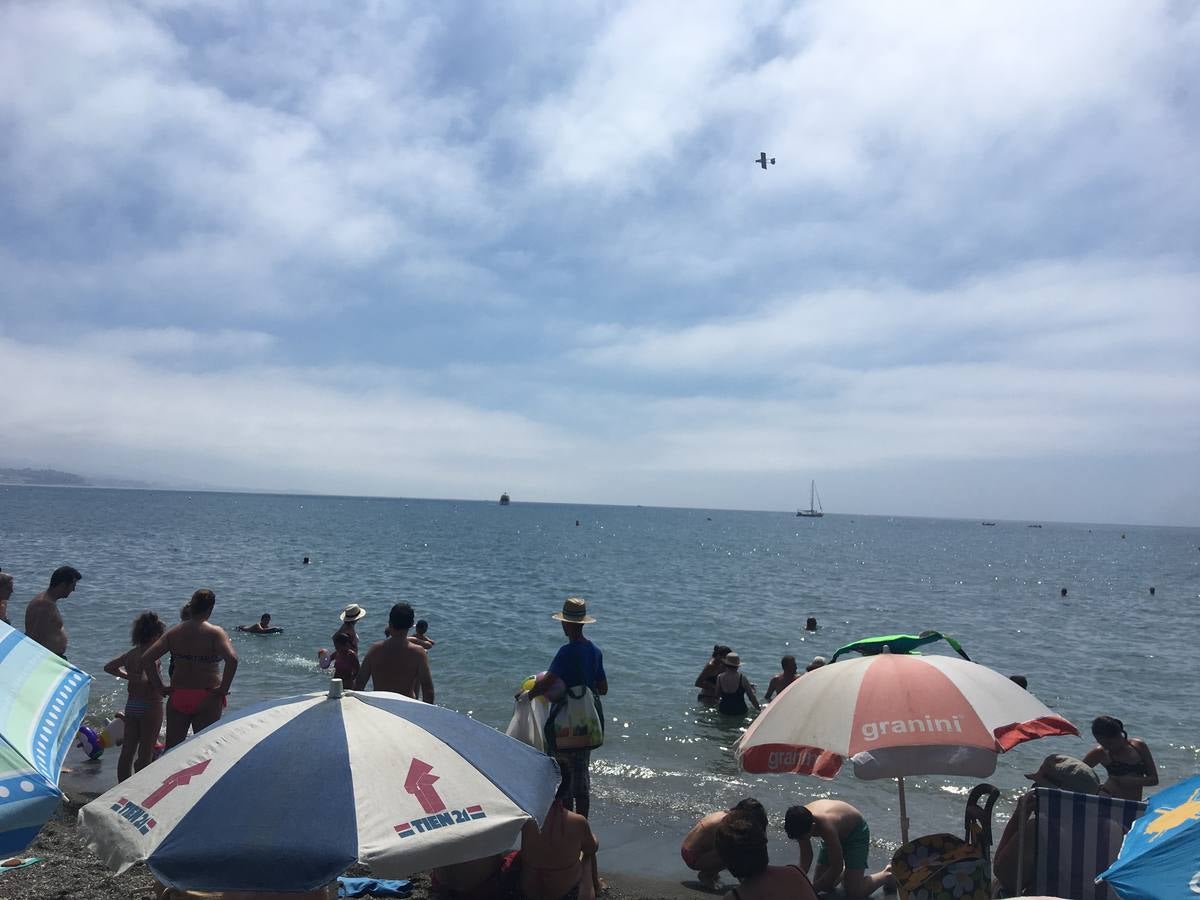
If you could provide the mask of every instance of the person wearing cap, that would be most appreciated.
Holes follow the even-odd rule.
[[[1030,790],[1020,798],[996,848],[993,867],[995,875],[1010,895],[1020,894],[1033,886],[1036,854],[1037,810],[1034,791]],[[1037,771],[1024,775],[1033,782],[1033,787],[1045,787],[1082,794],[1097,795],[1100,790],[1100,781],[1094,770],[1080,759],[1060,754],[1052,754],[1045,757]],[[1023,838],[1019,838],[1024,821]]]
[[[57,603],[71,594],[82,577],[79,571],[70,566],[61,566],[52,573],[48,588],[34,597],[29,603],[25,612],[25,632],[28,637],[65,659],[68,639]]]
[[[331,640],[335,640],[338,633],[348,634],[353,652],[357,655],[359,642],[355,624],[367,615],[367,611],[357,604],[351,603],[341,611],[340,616],[342,623]]]
[[[806,667],[806,672],[811,672],[824,666],[828,663],[824,656],[816,655]]]
[[[583,626],[597,621],[587,613],[586,599],[571,596],[565,601],[561,612],[553,614],[552,618],[560,622],[567,641],[558,651],[545,675],[538,679],[528,693],[530,700],[545,693],[552,697],[561,695],[566,689],[585,686],[596,696],[605,696],[608,691],[607,677],[603,665],[603,654],[599,647],[583,636]],[[590,808],[590,749],[556,750],[554,755],[559,764],[563,780],[564,806],[586,817]]]
[[[745,715],[748,709],[745,703],[747,696],[757,711],[761,708],[753,685],[740,670],[740,656],[735,652],[729,652],[724,659],[725,671],[717,678],[718,712],[724,715]]]

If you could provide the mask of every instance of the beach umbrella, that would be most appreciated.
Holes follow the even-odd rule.
[[[1116,861],[1096,878],[1108,882],[1124,900],[1156,900],[1160,898],[1186,897],[1200,894],[1200,774],[1154,795],[1147,800],[1147,811],[1135,821],[1124,840]]]
[[[388,692],[343,692],[336,678],[328,691],[261,703],[210,726],[83,808],[78,818],[92,849],[117,873],[143,860],[162,884],[182,889],[213,891],[306,891],[326,886],[356,860],[366,864],[377,877],[397,877],[509,850],[528,819],[544,820],[560,781],[556,763],[544,754],[462,714]]]
[[[789,772],[833,779],[848,758],[861,779],[898,779],[902,836],[907,843],[908,831],[903,779],[908,776],[938,774],[986,777],[994,773],[997,755],[1031,739],[1054,735],[1078,735],[1074,726],[1006,677],[983,666],[956,657],[905,655],[886,652],[827,665],[801,676],[772,701],[739,740],[734,752],[741,767],[748,772]]]
[[[26,849],[58,806],[62,795],[58,783],[61,766],[85,714],[91,677],[41,645],[0,621],[0,857],[7,857]]]

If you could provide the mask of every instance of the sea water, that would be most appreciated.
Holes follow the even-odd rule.
[[[754,776],[738,771],[731,749],[747,723],[696,705],[693,682],[717,642],[733,646],[761,695],[785,653],[801,664],[860,637],[935,628],[958,638],[972,659],[1006,674],[1025,673],[1032,693],[1077,725],[1084,736],[1036,740],[1000,757],[992,782],[1005,792],[995,817],[998,833],[1027,773],[1051,751],[1081,756],[1089,749],[1088,724],[1098,714],[1116,715],[1153,750],[1164,786],[1200,770],[1200,681],[1195,677],[1200,593],[1200,529],[1015,522],[998,523],[845,515],[806,520],[789,513],[483,502],[21,487],[0,487],[0,566],[17,579],[9,616],[20,625],[26,603],[58,565],[73,564],[85,577],[62,606],[72,661],[96,676],[89,712],[100,723],[124,705],[124,684],[102,673],[103,663],[128,649],[130,623],[141,610],[154,609],[171,625],[195,588],[212,587],[218,598],[213,620],[230,631],[240,659],[229,707],[325,688],[328,676],[315,666],[317,648],[328,647],[342,607],[354,601],[369,610],[359,629],[364,644],[383,637],[389,606],[403,599],[428,621],[437,702],[503,729],[512,713],[512,695],[526,676],[546,668],[564,637],[552,615],[569,595],[584,596],[598,621],[585,632],[602,648],[609,682],[607,743],[593,755],[593,820],[621,846],[620,868],[684,876],[673,847],[698,816],[751,795],[762,800],[777,825],[787,805],[818,797],[844,798],[865,812],[873,834],[872,864],[882,865],[900,840],[896,783],[856,781],[848,766],[833,782],[791,775]],[[908,779],[905,785],[913,834],[961,831],[964,800],[974,780],[938,776]],[[270,638],[236,633],[233,626],[254,622],[265,611],[285,633]],[[781,832],[772,831],[772,856],[792,861]],[[810,615],[820,622],[815,634],[802,630]]]

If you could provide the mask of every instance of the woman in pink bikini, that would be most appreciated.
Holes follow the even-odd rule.
[[[104,666],[105,673],[128,680],[128,696],[124,711],[124,736],[117,767],[117,781],[123,781],[150,763],[163,721],[163,694],[156,689],[143,669],[143,655],[164,634],[165,626],[156,613],[147,611],[140,614],[133,622],[131,633],[132,648]],[[157,662],[151,664],[157,670]],[[161,684],[161,676],[156,680]]]
[[[170,687],[161,690],[167,695],[165,746],[168,750],[182,742],[187,736],[189,729],[196,733],[219,720],[238,664],[237,655],[226,632],[208,621],[215,604],[215,595],[211,590],[201,589],[194,593],[189,604],[190,618],[167,631],[146,653],[143,658],[147,676],[161,688],[161,681],[154,663],[166,653],[171,652],[173,663]]]

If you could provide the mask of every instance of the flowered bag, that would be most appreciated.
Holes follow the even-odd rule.
[[[892,871],[897,879],[900,897],[915,900],[991,900],[987,863],[979,849],[951,834],[936,834],[918,838],[902,846],[893,856]]]

